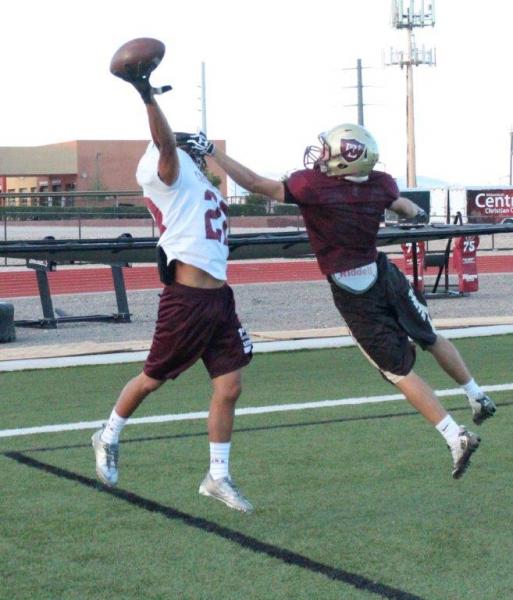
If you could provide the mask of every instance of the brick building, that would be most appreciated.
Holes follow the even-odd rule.
[[[0,204],[37,206],[46,205],[83,205],[90,201],[76,197],[69,197],[57,193],[69,191],[78,192],[92,191],[105,192],[135,191],[139,189],[135,177],[137,164],[147,145],[148,140],[78,140],[68,142],[32,147],[0,147],[0,193],[19,193],[56,192],[55,197],[13,197],[6,200],[0,198]],[[217,169],[215,164],[211,163],[208,169],[221,179],[220,190],[226,197],[227,191],[226,175]],[[220,148],[225,149],[225,141],[216,139],[216,143]],[[134,197],[130,197],[130,204],[136,204],[143,201]]]

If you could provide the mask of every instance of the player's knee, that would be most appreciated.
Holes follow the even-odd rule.
[[[236,371],[228,374],[216,377],[212,380],[214,396],[224,402],[235,403],[241,394],[242,389],[240,372]]]
[[[387,353],[384,353],[374,358],[376,365],[384,378],[392,384],[397,385],[401,380],[409,375],[412,371],[416,361],[416,353],[414,344],[408,342],[401,347]]]
[[[241,384],[240,380],[233,380],[222,383],[224,384],[216,389],[218,396],[220,396],[224,402],[235,404],[240,396],[242,391]]]
[[[386,371],[380,370],[380,373],[383,378],[388,382],[396,386],[399,386],[400,382],[406,377],[410,374],[408,373],[404,374],[400,374],[394,373],[390,371]]]
[[[240,381],[232,382],[226,387],[225,396],[228,401],[235,403],[241,395],[242,389]]]
[[[444,337],[439,334],[438,333],[433,343],[426,345],[424,349],[430,352],[431,354],[436,355],[440,351],[442,347],[446,347],[450,342]]]
[[[155,379],[143,373],[139,376],[139,384],[142,392],[146,395],[151,393],[158,389],[165,381]]]

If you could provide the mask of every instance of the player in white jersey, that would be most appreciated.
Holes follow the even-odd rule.
[[[168,262],[175,260],[188,264],[205,271],[217,280],[226,281],[226,268],[228,255],[227,226],[226,216],[228,208],[218,189],[213,186],[200,168],[186,152],[180,148],[176,150],[180,169],[176,180],[170,187],[163,183],[158,174],[156,167],[160,153],[154,142],[150,142],[146,152],[140,161],[137,171],[137,180],[143,189],[148,207],[159,227],[160,233],[159,245],[165,252]]]
[[[254,508],[233,482],[229,470],[229,461],[235,404],[241,393],[241,369],[251,361],[252,343],[236,315],[233,293],[226,281],[228,251],[226,218],[227,206],[218,190],[213,187],[203,172],[204,157],[194,151],[194,135],[173,133],[155,98],[148,79],[132,82],[145,102],[152,139],[138,166],[137,179],[143,190],[149,209],[159,228],[159,269],[164,288],[159,302],[158,317],[151,348],[142,372],[127,383],[121,392],[106,425],[92,436],[98,478],[109,487],[118,483],[119,438],[123,426],[146,396],[158,388],[168,379],[173,379],[202,358],[211,379],[213,391],[209,410],[208,429],[210,448],[210,468],[199,488],[200,494],[216,498],[232,508],[244,512],[251,512]]]

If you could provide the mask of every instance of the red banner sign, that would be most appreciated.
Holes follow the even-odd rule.
[[[513,222],[513,189],[498,189],[490,190],[482,189],[478,190],[467,189],[466,192],[468,221],[471,223],[492,223]]]

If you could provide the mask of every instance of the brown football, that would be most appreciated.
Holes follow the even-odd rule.
[[[115,52],[111,60],[110,67],[110,72],[116,76],[129,81],[136,75],[149,75],[158,65],[161,61],[165,53],[165,46],[163,42],[153,38],[136,38],[125,43]]]

